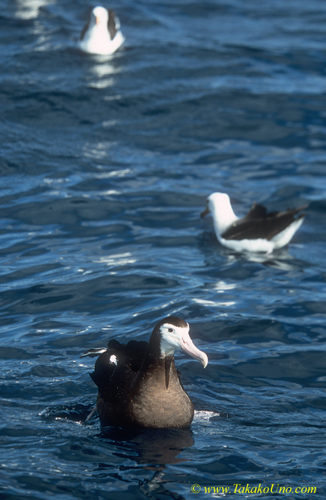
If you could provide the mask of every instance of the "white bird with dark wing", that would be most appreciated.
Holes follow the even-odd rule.
[[[282,248],[289,243],[295,233],[301,225],[304,219],[304,214],[296,215],[307,207],[305,206],[295,209],[290,209],[280,212],[270,212],[269,214],[264,206],[254,203],[247,215],[242,218],[237,217],[234,212],[231,205],[229,196],[225,193],[214,192],[207,199],[207,207],[200,216],[204,217],[209,211],[212,215],[216,236],[220,243],[226,247],[238,252],[246,251],[251,252],[261,252],[270,253],[274,250]]]
[[[101,6],[96,6],[91,12],[88,21],[81,34],[78,44],[79,48],[83,51],[91,54],[104,55],[111,55],[121,46],[125,39],[120,30],[120,23],[118,18],[115,14],[113,10],[105,8]]]

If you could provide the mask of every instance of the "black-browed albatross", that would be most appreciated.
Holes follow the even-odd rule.
[[[119,20],[112,9],[107,9],[101,6],[96,6],[90,13],[88,21],[83,29],[78,42],[79,48],[83,51],[91,54],[104,55],[111,55],[121,46],[125,39],[121,32]]]
[[[204,217],[209,211],[212,215],[216,236],[221,244],[235,251],[261,252],[270,253],[274,250],[282,248],[289,243],[295,233],[301,225],[304,219],[304,214],[296,215],[307,207],[306,205],[296,209],[289,209],[279,212],[272,212],[268,213],[265,207],[259,204],[254,203],[249,212],[242,218],[237,217],[232,208],[228,194],[216,192],[210,195],[207,199],[207,207],[200,216]]]

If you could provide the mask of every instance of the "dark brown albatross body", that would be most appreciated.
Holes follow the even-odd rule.
[[[151,428],[182,428],[189,427],[193,419],[194,411],[193,404],[181,383],[180,378],[175,366],[173,353],[177,343],[190,355],[200,360],[205,367],[207,363],[207,355],[195,347],[188,334],[189,326],[185,321],[173,316],[160,321],[153,330],[149,343],[143,342],[131,341],[127,344],[122,344],[115,340],[110,341],[106,351],[100,355],[96,362],[94,372],[90,375],[98,387],[97,408],[102,425],[126,425]]]

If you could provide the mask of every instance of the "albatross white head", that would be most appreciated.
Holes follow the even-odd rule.
[[[173,354],[176,348],[182,348],[187,354],[201,362],[205,368],[208,363],[208,358],[206,354],[195,346],[190,337],[189,332],[189,324],[179,318],[171,317],[165,320],[159,325],[160,345],[160,357],[165,357]]]
[[[238,219],[233,210],[231,205],[229,196],[225,193],[216,192],[207,197],[207,206],[205,210],[200,214],[203,218],[209,211],[212,215],[215,231],[218,238]]]
[[[89,22],[88,26],[88,30],[92,30],[96,29],[97,33],[99,33],[103,32],[103,34],[107,34],[107,29],[109,17],[109,11],[105,8],[101,6],[98,6],[93,8],[90,14]]]

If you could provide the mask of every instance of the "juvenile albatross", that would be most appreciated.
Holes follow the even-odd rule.
[[[190,426],[194,415],[194,406],[182,385],[174,361],[174,352],[176,348],[181,348],[188,354],[201,362],[205,368],[208,362],[207,355],[194,345],[189,335],[189,324],[176,316],[170,316],[160,321],[153,330],[149,343],[144,341],[130,341],[126,344],[122,344],[116,340],[111,340],[105,350],[98,350],[100,354],[96,362],[94,372],[90,375],[98,388],[97,408],[102,425],[133,426],[151,428],[185,428]],[[95,349],[84,354],[89,355],[96,354]]]
[[[125,39],[120,30],[120,23],[118,18],[115,14],[113,10],[105,8],[101,6],[96,6],[90,13],[88,21],[82,31],[78,44],[79,48],[83,51],[91,54],[106,55],[111,55],[121,46]]]
[[[307,207],[305,206],[295,209],[290,209],[279,212],[270,212],[269,214],[264,206],[254,203],[252,207],[245,217],[241,218],[237,217],[234,212],[231,205],[229,196],[225,193],[214,192],[207,199],[207,208],[200,214],[203,218],[209,211],[212,215],[215,231],[217,238],[221,244],[235,251],[242,251],[271,253],[273,250],[282,248],[289,243],[295,233],[301,225],[304,219],[304,213],[294,217]]]

